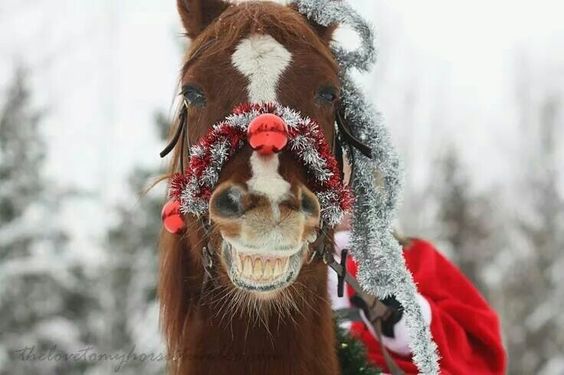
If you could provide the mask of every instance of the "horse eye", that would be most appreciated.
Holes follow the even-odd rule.
[[[337,88],[331,86],[327,86],[319,89],[316,95],[317,99],[323,103],[326,104],[331,104],[335,102],[338,98],[338,92]]]
[[[202,89],[196,86],[192,85],[187,85],[182,87],[182,94],[185,99],[189,105],[200,107],[204,107],[206,103],[206,99]]]

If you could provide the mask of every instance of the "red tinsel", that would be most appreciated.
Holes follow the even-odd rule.
[[[247,141],[247,135],[245,129],[230,123],[229,118],[212,127],[206,135],[193,147],[189,162],[184,174],[178,173],[172,177],[170,185],[170,197],[181,201],[184,211],[199,214],[203,204],[197,205],[198,209],[192,208],[191,204],[197,201],[201,203],[208,201],[215,187],[203,182],[207,173],[218,177],[223,165],[214,160],[213,148],[227,144],[226,154],[222,162],[229,160]],[[285,149],[294,153],[296,158],[304,164],[312,190],[319,196],[325,197],[325,202],[321,198],[322,203],[340,211],[347,211],[352,207],[353,198],[348,187],[343,185],[338,164],[332,153],[331,149],[318,125],[313,120],[301,118],[299,122],[289,127],[288,132],[290,146]],[[281,111],[286,109],[274,103],[259,104],[255,103],[246,103],[235,108],[232,116],[246,116],[252,114],[272,113],[280,115]],[[323,164],[318,171],[301,157],[306,152],[312,153],[311,147]],[[307,139],[309,145],[306,150],[292,147],[292,138],[301,137]],[[322,173],[326,178],[321,177]]]

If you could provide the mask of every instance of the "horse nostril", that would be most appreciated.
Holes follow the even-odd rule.
[[[303,191],[305,192],[302,192],[301,201],[301,210],[305,213],[310,215],[315,216],[319,215],[320,207],[317,198],[311,193],[307,192]]]
[[[232,186],[227,188],[218,194],[215,198],[213,203],[216,210],[219,215],[227,217],[238,217],[242,215],[244,211],[243,202],[243,191],[238,186]]]

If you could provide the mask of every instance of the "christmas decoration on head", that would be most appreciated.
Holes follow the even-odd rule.
[[[337,145],[345,154],[352,167],[351,182],[352,195],[342,181],[337,162],[328,143],[315,121],[304,117],[296,110],[274,103],[253,103],[240,105],[224,120],[214,125],[200,141],[191,147],[188,167],[173,176],[170,185],[170,200],[162,211],[165,228],[174,234],[183,230],[182,216],[188,214],[199,217],[207,212],[210,197],[225,163],[247,143],[263,157],[283,150],[290,152],[302,163],[321,207],[321,221],[330,228],[339,223],[346,211],[353,207],[351,253],[359,265],[357,279],[364,290],[382,299],[393,295],[401,305],[410,332],[413,360],[422,374],[439,374],[438,357],[429,328],[424,322],[420,307],[416,300],[416,288],[411,275],[405,265],[401,246],[393,236],[392,225],[401,188],[402,170],[388,132],[379,114],[375,113],[351,77],[352,70],[367,71],[376,58],[372,31],[367,22],[344,1],[328,0],[294,0],[292,6],[313,23],[322,26],[347,25],[360,35],[361,45],[357,50],[348,51],[336,43],[332,43],[332,50],[340,69],[341,96],[335,115],[337,122]]]
[[[167,218],[172,233],[177,233],[175,224],[180,214],[190,214],[201,216],[207,212],[209,200],[219,178],[220,173],[225,163],[240,149],[248,143],[264,157],[286,148],[304,165],[311,185],[320,203],[322,220],[327,225],[332,227],[341,221],[346,211],[351,208],[353,200],[349,190],[342,182],[338,165],[324,136],[317,123],[310,119],[302,117],[298,112],[274,103],[246,104],[237,107],[231,115],[211,128],[209,132],[195,145],[191,149],[189,164],[185,171],[176,174],[172,177],[170,185],[170,199],[166,211],[171,213]]]

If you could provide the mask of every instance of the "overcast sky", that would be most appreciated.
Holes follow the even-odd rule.
[[[62,184],[77,186],[99,192],[104,203],[110,205],[126,192],[124,180],[133,165],[160,163],[158,153],[162,145],[156,142],[152,116],[158,109],[172,114],[182,39],[174,0],[0,0],[0,90],[4,91],[14,66],[22,64],[30,69],[37,104],[46,111],[45,132],[49,138],[50,152],[47,174]],[[380,47],[380,65],[370,76],[362,80],[373,101],[386,117],[397,143],[412,166],[411,183],[422,182],[428,174],[428,163],[422,163],[445,137],[454,137],[463,149],[465,160],[489,181],[507,167],[507,152],[515,152],[518,130],[515,126],[514,92],[515,62],[520,54],[533,55],[536,65],[545,66],[549,74],[561,75],[564,64],[564,6],[557,0],[490,1],[404,0],[357,0],[352,3],[376,26]],[[483,170],[484,155],[488,155],[488,170]]]

